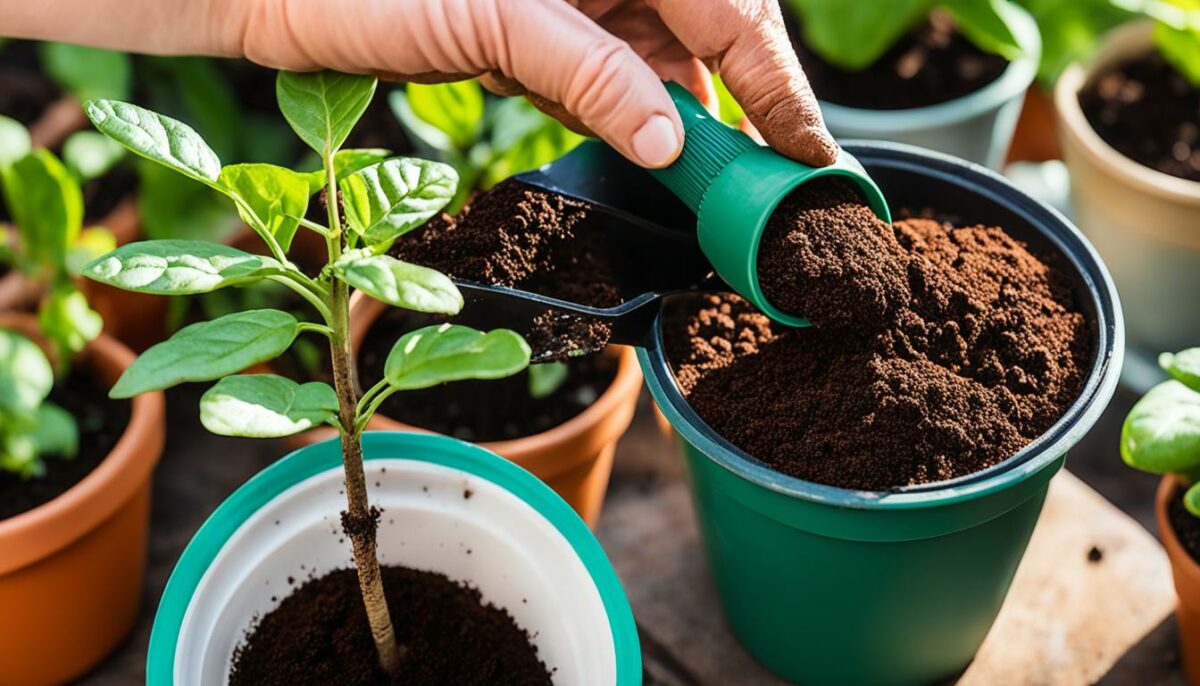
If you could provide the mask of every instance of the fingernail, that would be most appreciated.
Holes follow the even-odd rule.
[[[680,147],[680,142],[673,124],[665,115],[654,115],[633,135],[632,142],[633,152],[644,166],[653,167],[662,167],[669,163],[676,155]]]

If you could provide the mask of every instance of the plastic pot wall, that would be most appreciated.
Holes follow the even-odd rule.
[[[540,655],[561,683],[604,686],[641,684],[640,648],[631,609],[612,567],[592,534],[565,502],[529,473],[478,446],[431,434],[374,431],[363,438],[371,502],[385,511],[377,537],[381,561],[439,572],[478,588],[486,601],[506,609],[532,637]],[[297,450],[252,478],[215,511],[186,549],[169,580],[154,623],[147,663],[147,684],[183,686],[224,683],[234,652],[257,617],[275,608],[281,598],[272,601],[270,589],[288,589],[288,576],[305,577],[351,566],[351,549],[333,522],[345,506],[340,450],[335,440]]]
[[[1041,40],[1036,23],[1027,12],[1014,6],[1008,22],[1023,48],[1025,54],[1011,63],[998,79],[981,89],[959,98],[925,107],[895,110],[872,110],[842,106],[822,101],[820,105],[827,126],[836,138],[884,140],[914,145],[941,152],[996,169],[1004,163],[1022,107],[1025,94],[1035,77],[1041,52]]]
[[[1164,174],[1125,157],[1102,140],[1084,117],[1077,95],[1096,73],[1117,62],[1153,50],[1151,24],[1130,24],[1111,32],[1090,67],[1073,65],[1059,78],[1055,94],[1064,158],[1070,172],[1075,219],[1108,264],[1125,306],[1130,345],[1149,353],[1187,348],[1200,341],[1200,312],[1193,295],[1200,292],[1200,183]]]
[[[1177,489],[1182,486],[1175,476],[1166,476],[1161,481],[1156,493],[1156,516],[1160,537],[1170,560],[1178,601],[1176,614],[1180,637],[1181,657],[1185,674],[1191,686],[1200,686],[1200,565],[1181,544],[1168,517],[1168,506]]]
[[[953,675],[970,662],[999,611],[1039,515],[1050,478],[1062,467],[1067,450],[1093,425],[1114,391],[1119,373],[1123,334],[1119,304],[1108,273],[1084,238],[1058,214],[1017,191],[1002,178],[979,167],[907,146],[850,143],[846,146],[861,161],[897,210],[902,207],[931,207],[990,225],[1000,225],[1038,251],[1059,253],[1091,323],[1095,357],[1080,397],[1048,432],[1018,454],[989,469],[956,480],[887,492],[860,492],[809,483],[772,471],[713,432],[686,403],[662,354],[662,344],[638,353],[653,397],[682,440],[691,490],[711,569],[732,628],[749,652],[773,672],[798,683],[927,684]]]
[[[51,502],[0,522],[0,645],[0,683],[30,685],[67,683],[96,666],[125,639],[134,623],[142,596],[147,551],[152,473],[162,451],[164,436],[164,401],[161,393],[149,393],[134,399],[130,423],[109,456],[83,480]],[[132,361],[134,353],[103,333],[82,353],[78,365],[111,385]],[[33,321],[26,319],[29,329],[7,317],[0,325],[29,332]]]

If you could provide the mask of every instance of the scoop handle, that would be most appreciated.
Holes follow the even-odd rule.
[[[675,82],[666,82],[666,87],[681,116],[685,133],[683,149],[678,158],[666,168],[649,170],[651,174],[684,202],[693,212],[698,212],[703,197],[715,178],[739,155],[759,145],[743,132],[732,128],[713,118],[708,111],[687,89]]]

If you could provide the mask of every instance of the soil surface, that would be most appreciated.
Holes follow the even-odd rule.
[[[768,227],[760,254],[764,290],[812,321],[812,328],[788,329],[775,325],[746,302],[733,295],[692,296],[668,302],[665,326],[669,360],[690,403],[712,428],[746,452],[782,472],[814,482],[855,489],[882,490],[964,476],[1004,461],[1050,427],[1078,394],[1091,353],[1086,323],[1063,276],[997,227],[958,227],[923,218],[904,219],[890,226],[878,220],[841,181],[806,184],[804,197],[789,198]],[[770,274],[791,281],[769,282]]]
[[[108,455],[124,431],[130,419],[131,401],[108,399],[108,385],[102,385],[80,370],[75,370],[52,390],[50,400],[60,405],[75,417],[79,430],[79,452],[72,460],[54,456],[45,457],[47,472],[43,478],[24,480],[15,475],[0,470],[0,521],[32,509],[52,500],[68,490],[92,472]]]
[[[1200,181],[1200,89],[1189,82],[1156,51],[1114,66],[1094,79],[1079,95],[1081,107],[1090,124],[1100,137],[1119,152],[1143,165],[1167,174],[1194,181]]]
[[[811,51],[803,41],[801,30],[793,24],[789,25],[795,50],[815,92],[822,101],[850,107],[878,110],[904,109],[927,106],[951,100],[981,89],[999,78],[1009,64],[1003,57],[983,52],[958,32],[948,17],[935,11],[928,20],[905,35],[872,65],[860,71],[848,71],[830,64]]]
[[[28,41],[17,41],[0,48],[0,114],[17,120],[26,126],[30,126],[38,120],[47,107],[61,95],[59,87],[40,73],[35,44]]]
[[[401,672],[390,678],[379,670],[375,650],[359,590],[356,573],[351,569],[340,570],[304,583],[275,610],[263,617],[236,654],[229,681],[234,686],[295,686],[337,684],[347,686],[401,684],[408,686],[518,686],[551,684],[551,676],[528,637],[505,610],[482,602],[479,592],[439,574],[389,566],[382,569],[384,585],[398,641],[408,649]]]
[[[535,398],[530,395],[528,370],[504,379],[480,381],[459,381],[426,389],[396,393],[381,405],[380,413],[394,420],[461,439],[476,442],[506,440],[537,434],[559,425],[583,412],[609,387],[615,378],[618,364],[614,354],[601,354],[572,358],[563,363],[569,368],[566,379],[560,387],[545,397]],[[407,332],[432,323],[437,320],[396,309],[387,309],[365,337],[359,356],[360,371],[364,379],[382,379],[386,359],[395,341]]]
[[[1181,544],[1196,561],[1200,564],[1200,519],[1186,510],[1183,501],[1185,489],[1179,488],[1169,501],[1168,508],[1168,518]]]

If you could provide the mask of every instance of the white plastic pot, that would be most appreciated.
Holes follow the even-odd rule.
[[[380,431],[364,436],[367,478],[373,504],[385,510],[377,539],[381,562],[440,572],[478,587],[485,601],[506,609],[533,640],[557,683],[576,685],[638,684],[641,678],[640,650],[632,613],[613,569],[586,525],[562,499],[528,472],[482,448],[442,436]],[[148,655],[147,682],[152,685],[203,686],[227,683],[233,652],[257,617],[271,611],[290,591],[287,577],[304,578],[351,566],[351,550],[340,532],[339,512],[346,508],[339,446],[336,439],[299,449],[254,477],[220,506],[189,544],[171,576],[156,617]]]
[[[998,79],[983,88],[956,99],[924,107],[893,110],[875,110],[849,107],[821,101],[820,105],[827,127],[836,138],[881,140],[910,144],[945,153],[998,170],[1002,166],[1014,132],[1026,91],[1035,78],[1041,51],[1041,38],[1035,21],[1025,10],[1010,4],[1005,19],[1022,47],[1023,55],[1011,63]]]

